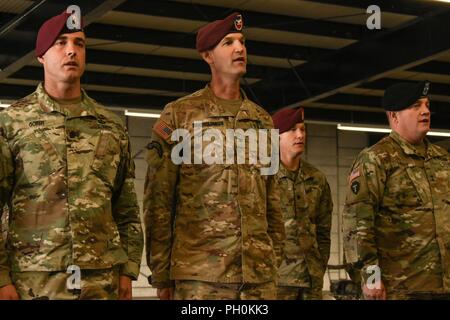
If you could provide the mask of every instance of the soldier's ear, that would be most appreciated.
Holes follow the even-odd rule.
[[[398,112],[393,111],[392,113],[391,111],[393,121],[398,122]]]
[[[44,59],[42,57],[41,55],[41,57],[37,57],[37,59],[42,65],[44,63]]]
[[[387,116],[390,123],[394,122],[397,118],[396,112],[392,111],[387,111]]]
[[[212,53],[211,51],[203,51],[205,52],[201,52],[201,56],[205,62],[209,64],[209,65],[213,64]]]

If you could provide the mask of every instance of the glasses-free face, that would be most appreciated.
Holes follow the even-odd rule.
[[[65,82],[69,83],[75,81],[79,81],[85,70],[85,59],[86,53],[85,49],[86,43],[86,39],[83,32],[71,33],[61,34],[43,56],[38,58],[39,62],[44,65],[45,81],[48,82]]]
[[[421,98],[408,108],[397,112],[393,112],[392,117],[394,122],[395,130],[404,138],[411,143],[416,143],[421,142],[426,135],[430,128],[430,122],[431,118],[430,109],[430,102],[428,98]]]
[[[287,131],[283,132],[280,136],[280,149],[282,154],[289,155],[291,157],[295,157],[302,154],[304,152],[306,143],[306,128],[304,123],[298,123]]]
[[[246,73],[247,57],[247,53],[245,43],[245,37],[240,33],[229,33],[213,49],[202,54],[203,57],[217,75],[226,76],[228,75],[233,77],[242,76]]]

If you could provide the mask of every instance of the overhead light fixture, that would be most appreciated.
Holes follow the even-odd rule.
[[[429,131],[426,135],[433,136],[450,137],[450,130],[449,132],[435,131]]]
[[[10,106],[10,104],[5,104],[0,102],[0,108],[6,108]]]
[[[388,133],[392,130],[391,129],[384,127],[368,127],[357,125],[347,125],[337,124],[337,129],[347,131],[369,132],[386,133]]]
[[[370,126],[370,127],[362,125],[339,124],[338,124],[337,125],[337,130],[352,131],[364,132],[385,133],[389,133],[392,131],[389,128],[380,126]],[[450,131],[438,131],[430,130],[426,135],[433,136],[450,137]]]
[[[160,114],[158,113],[151,113],[135,112],[127,110],[125,110],[125,116],[137,117],[152,118],[159,118],[160,116]]]

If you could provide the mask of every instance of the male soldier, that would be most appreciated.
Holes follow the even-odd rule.
[[[205,61],[209,64],[212,75],[211,82],[203,89],[167,105],[153,128],[152,142],[148,146],[148,170],[146,182],[144,204],[146,223],[147,259],[152,272],[151,283],[157,290],[159,299],[276,299],[276,258],[281,254],[284,230],[280,206],[279,194],[273,187],[273,176],[261,176],[259,164],[238,164],[234,161],[226,164],[175,164],[171,157],[174,142],[170,134],[179,128],[191,133],[200,122],[203,131],[215,129],[221,139],[226,140],[226,130],[243,129],[274,128],[269,114],[250,100],[240,88],[240,78],[245,74],[247,58],[244,36],[241,31],[243,26],[242,15],[234,13],[223,20],[217,20],[198,30],[196,47]],[[193,158],[202,157],[193,148]],[[226,150],[239,155],[240,149]]]
[[[360,271],[363,294],[366,299],[429,299],[450,298],[450,159],[447,151],[429,142],[425,137],[430,128],[429,90],[431,84],[427,81],[416,83],[399,83],[388,88],[385,92],[382,103],[387,115],[392,132],[373,146],[362,151],[356,159],[348,179],[349,186],[343,216],[344,245],[346,259],[352,267]]]
[[[131,299],[131,281],[138,277],[143,244],[143,238],[137,202],[133,184],[134,165],[130,156],[128,135],[119,118],[90,98],[80,87],[80,79],[85,69],[85,35],[82,29],[67,29],[68,14],[64,13],[45,21],[38,33],[35,54],[44,68],[44,83],[39,84],[35,92],[13,104],[0,114],[0,208],[8,203],[10,226],[7,243],[0,240],[0,299]]]
[[[324,174],[316,168],[300,158],[305,149],[306,133],[303,108],[285,108],[275,113],[272,117],[275,129],[279,129],[280,139],[280,152],[281,162],[280,169],[276,175],[276,184],[280,191],[281,197],[281,204],[286,233],[282,263],[278,272],[279,277],[278,281],[277,298],[284,300],[299,300],[322,299],[323,278],[329,258],[331,221],[333,205],[329,185]]]

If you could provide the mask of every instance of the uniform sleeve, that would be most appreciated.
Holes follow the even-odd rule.
[[[131,157],[129,137],[125,132],[125,136],[122,140],[122,152],[119,178],[116,182],[115,192],[113,200],[113,216],[117,224],[122,246],[128,256],[128,261],[121,267],[120,274],[128,276],[137,281],[139,273],[143,250],[143,236],[138,203],[134,187],[135,169],[134,162]]]
[[[267,185],[267,211],[268,233],[272,240],[277,260],[277,266],[280,266],[282,259],[285,237],[286,239],[284,222],[282,214],[280,194],[278,188],[276,188],[275,176],[271,175],[272,176],[268,176]]]
[[[172,287],[173,284],[170,278],[171,251],[173,240],[173,227],[175,215],[176,197],[176,187],[179,167],[172,162],[171,157],[172,144],[169,135],[165,136],[162,133],[171,131],[175,126],[171,116],[171,106],[165,108],[160,118],[154,126],[151,141],[148,146],[147,159],[148,166],[145,184],[144,205],[144,211],[146,235],[146,252],[147,262],[152,273],[150,281],[153,287],[158,288]]]
[[[375,217],[378,211],[378,204],[383,194],[386,178],[386,171],[373,154],[363,151],[356,160],[348,178],[348,186],[343,214],[343,224],[344,250],[346,262],[350,264],[350,269],[360,273],[362,282],[371,274],[366,274],[366,268],[371,265],[378,265],[378,256],[374,226]]]
[[[12,283],[10,277],[10,266],[8,260],[8,255],[5,244],[1,222],[5,207],[9,200],[13,186],[13,159],[8,145],[2,134],[1,127],[0,129],[0,287]]]
[[[322,192],[319,205],[319,211],[316,218],[316,229],[317,239],[319,250],[322,260],[324,269],[326,268],[328,263],[330,252],[330,245],[331,241],[330,237],[333,205],[330,188],[328,183],[324,176],[324,182],[322,188]]]

